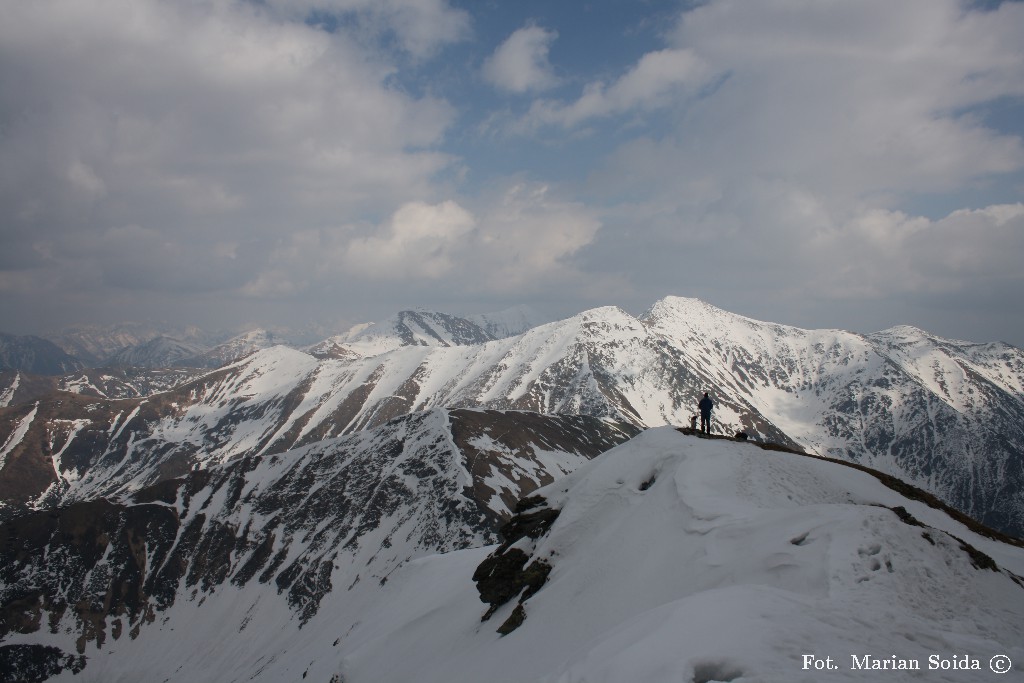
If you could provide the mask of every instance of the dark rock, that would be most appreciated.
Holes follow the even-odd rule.
[[[500,528],[499,532],[504,540],[505,545],[510,545],[523,537],[538,538],[548,530],[560,513],[558,509],[544,508],[533,512],[516,514]]]
[[[523,604],[519,603],[507,619],[496,631],[503,636],[509,634],[519,627],[524,621],[526,616]]]
[[[55,647],[35,644],[0,645],[0,680],[10,683],[40,683],[66,670],[70,670],[74,674],[80,673],[86,666],[86,657],[79,655],[71,655]]]
[[[503,552],[499,549],[486,558],[477,568],[472,577],[477,586],[481,601],[491,606],[482,620],[489,619],[493,611],[518,595],[522,591],[524,584],[522,580],[523,570],[529,558],[525,552],[516,547]]]

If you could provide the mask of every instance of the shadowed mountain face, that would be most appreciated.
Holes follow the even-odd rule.
[[[0,333],[0,370],[18,370],[37,375],[60,375],[80,369],[84,364],[79,360],[69,355],[53,343],[40,337],[11,335]]]
[[[62,396],[0,410],[0,443],[4,443],[0,493],[8,506],[46,505],[145,486],[192,469],[251,455],[277,453],[380,425],[395,417],[430,408],[481,408],[606,417],[638,426],[687,424],[703,391],[710,391],[716,404],[711,423],[717,433],[745,432],[754,438],[869,465],[929,490],[965,512],[1011,534],[1024,534],[1024,352],[1004,344],[971,344],[942,339],[905,327],[865,336],[834,330],[803,330],[742,318],[691,299],[667,298],[638,319],[617,308],[596,309],[507,338],[493,339],[482,327],[466,319],[422,312],[400,315],[386,325],[368,327],[318,351],[318,357],[281,346],[266,349],[167,393],[126,401],[106,401]]]

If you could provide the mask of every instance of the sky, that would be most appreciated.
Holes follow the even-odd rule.
[[[798,326],[870,332],[908,323],[945,337],[1024,344],[1024,3],[956,0],[562,0],[0,0],[0,332],[41,335],[74,324],[147,320],[222,329],[258,325],[343,327],[414,307],[468,314],[527,304],[550,320],[608,304],[638,314],[666,295],[692,296],[745,316]]]

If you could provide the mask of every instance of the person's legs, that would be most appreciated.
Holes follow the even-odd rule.
[[[705,433],[710,433],[710,416],[705,414],[701,414],[701,431]]]

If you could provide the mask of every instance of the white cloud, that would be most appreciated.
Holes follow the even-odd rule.
[[[533,291],[557,280],[573,281],[579,276],[567,263],[568,259],[594,240],[601,224],[593,211],[580,204],[555,198],[549,187],[543,184],[517,183],[506,190],[499,199],[482,214],[479,238],[481,252],[487,265],[480,273],[489,287],[498,290],[513,288],[523,291]]]
[[[1024,284],[1024,277],[1019,274],[1019,255],[1024,252],[1024,203],[990,206],[975,210],[958,210],[938,220],[878,209],[867,210],[845,223],[822,231],[809,240],[804,254],[813,266],[815,290],[840,298],[857,297],[876,300],[913,294],[936,296],[955,294],[959,299],[970,292],[1004,290],[1009,283],[1018,291]]]
[[[600,226],[598,219],[582,205],[554,198],[546,185],[517,181],[492,200],[483,204],[475,216],[452,199],[435,205],[418,202],[406,204],[369,236],[349,239],[340,260],[348,271],[374,279],[406,281],[413,279],[436,280],[446,276],[451,286],[485,292],[534,291],[552,282],[577,277],[567,260],[593,240]]]
[[[533,295],[555,284],[581,283],[582,277],[570,260],[594,239],[601,225],[594,213],[582,205],[557,198],[546,185],[519,181],[505,187],[471,211],[452,199],[437,203],[411,202],[402,205],[381,225],[349,225],[329,230],[296,232],[276,247],[269,261],[274,266],[248,283],[246,292],[317,290],[334,287],[364,286],[368,283],[387,283],[413,289],[421,296],[432,291],[438,298],[460,291],[486,296]]]
[[[396,36],[401,47],[416,57],[427,57],[443,45],[465,39],[471,32],[470,18],[467,12],[451,7],[447,0],[268,0],[267,4],[285,15],[304,19],[310,12],[317,11],[332,15],[354,19],[361,32],[380,33],[390,32]]]
[[[470,120],[489,99],[450,103],[436,93],[479,94],[477,88],[450,88],[459,68],[441,48],[471,35],[469,14],[444,0],[92,0],[0,0],[0,291],[15,301],[23,325],[59,309],[79,316],[125,304],[124,317],[149,315],[150,302],[172,302],[179,291],[196,292],[215,317],[248,294],[253,311],[273,298],[286,306],[353,306],[374,296],[388,308],[455,300],[566,299],[619,303],[627,289],[639,307],[668,292],[705,296],[721,305],[759,301],[736,310],[801,323],[768,307],[816,299],[842,326],[856,294],[877,319],[910,297],[939,293],[945,302],[1018,301],[1024,292],[1013,258],[1021,253],[1018,195],[1006,189],[1024,170],[1020,125],[999,120],[1024,98],[1024,3],[1006,2],[993,12],[975,12],[958,0],[862,0],[855,2],[711,0],[687,11],[640,57],[612,72],[616,51],[602,51],[596,67],[609,77],[584,79],[575,97],[558,98],[546,88],[575,81],[549,62],[556,27],[520,26],[492,56],[481,75],[497,86],[534,99],[490,118],[522,116],[512,127],[541,141],[452,134],[452,125]],[[314,11],[332,31],[306,23]],[[516,182],[492,180],[492,173],[515,174]],[[575,28],[559,23],[560,42]]]
[[[39,281],[76,278],[126,288],[190,287],[212,290],[235,287],[245,281],[241,264],[225,270],[210,254],[221,244],[238,243],[250,269],[261,269],[277,241],[288,233],[384,212],[400,203],[435,193],[435,175],[453,160],[437,149],[454,116],[453,107],[436,97],[411,95],[388,84],[394,69],[382,50],[368,48],[344,32],[333,34],[283,17],[268,7],[238,0],[216,0],[182,3],[165,0],[41,0],[29,3],[0,0],[0,122],[0,205],[5,251]],[[437,46],[464,29],[465,15],[439,1],[397,0],[381,5],[349,2],[346,7],[380,13],[404,26],[402,16],[424,19],[398,29],[410,50]],[[122,243],[137,245],[138,254],[119,247],[116,254],[87,247],[109,243],[110,229],[131,224],[160,237],[160,262],[137,236]],[[32,245],[53,244],[45,260]]]
[[[94,170],[87,165],[79,161],[72,161],[67,172],[67,176],[73,187],[85,194],[91,197],[98,197],[104,195],[106,190],[105,183],[96,174]]]
[[[351,240],[345,253],[344,264],[352,272],[373,278],[388,279],[436,279],[448,275],[455,266],[460,243],[476,224],[473,216],[454,201],[449,200],[436,205],[417,202],[406,204],[396,211],[381,235]]]
[[[523,93],[548,89],[558,84],[558,79],[548,59],[549,48],[557,37],[557,32],[531,25],[519,29],[510,35],[484,64],[482,70],[485,80],[499,88],[516,93]]]
[[[651,110],[667,104],[680,95],[691,96],[698,87],[706,82],[709,72],[702,60],[689,49],[665,49],[645,54],[627,73],[609,85],[599,82],[589,83],[576,101],[568,104],[550,100],[540,100],[535,102],[523,123],[530,128],[540,125],[556,125],[571,128],[591,119],[627,113],[636,110]]]
[[[1017,213],[1014,203],[970,211],[950,211],[953,200],[981,206],[1019,198],[999,189],[1000,175],[1024,171],[1024,149],[1018,127],[1000,130],[989,124],[983,109],[993,101],[1019,102],[1024,90],[1024,65],[1019,36],[1024,34],[1024,3],[1003,3],[996,11],[974,12],[954,0],[836,3],[795,0],[756,3],[716,0],[684,13],[671,48],[690,51],[709,74],[701,90],[666,91],[673,104],[663,129],[643,128],[640,137],[623,144],[589,177],[588,191],[607,201],[606,228],[587,252],[586,269],[625,273],[640,291],[685,291],[757,316],[796,323],[876,329],[915,317],[943,324],[936,332],[974,325],[953,334],[980,339],[1010,336],[1006,311],[1024,295],[1024,283],[1014,262],[1024,250],[1019,216],[999,224],[996,215]],[[572,125],[588,121],[581,101],[553,109],[552,121]],[[1002,312],[971,318],[981,307],[996,311],[1001,304]],[[612,110],[600,96],[593,111]]]
[[[858,196],[869,192],[946,191],[975,176],[1018,170],[1024,163],[1024,151],[1020,139],[998,133],[964,112],[993,98],[1024,95],[1024,66],[1018,40],[1024,25],[1024,6],[1007,2],[996,12],[967,12],[956,0],[912,0],[896,3],[880,0],[825,5],[811,0],[753,4],[731,0],[719,0],[685,14],[675,39],[678,46],[691,49],[725,80],[717,90],[689,110],[684,132],[690,142],[680,152],[699,155],[696,161],[713,172],[737,176],[745,173],[796,178],[830,196]]]

